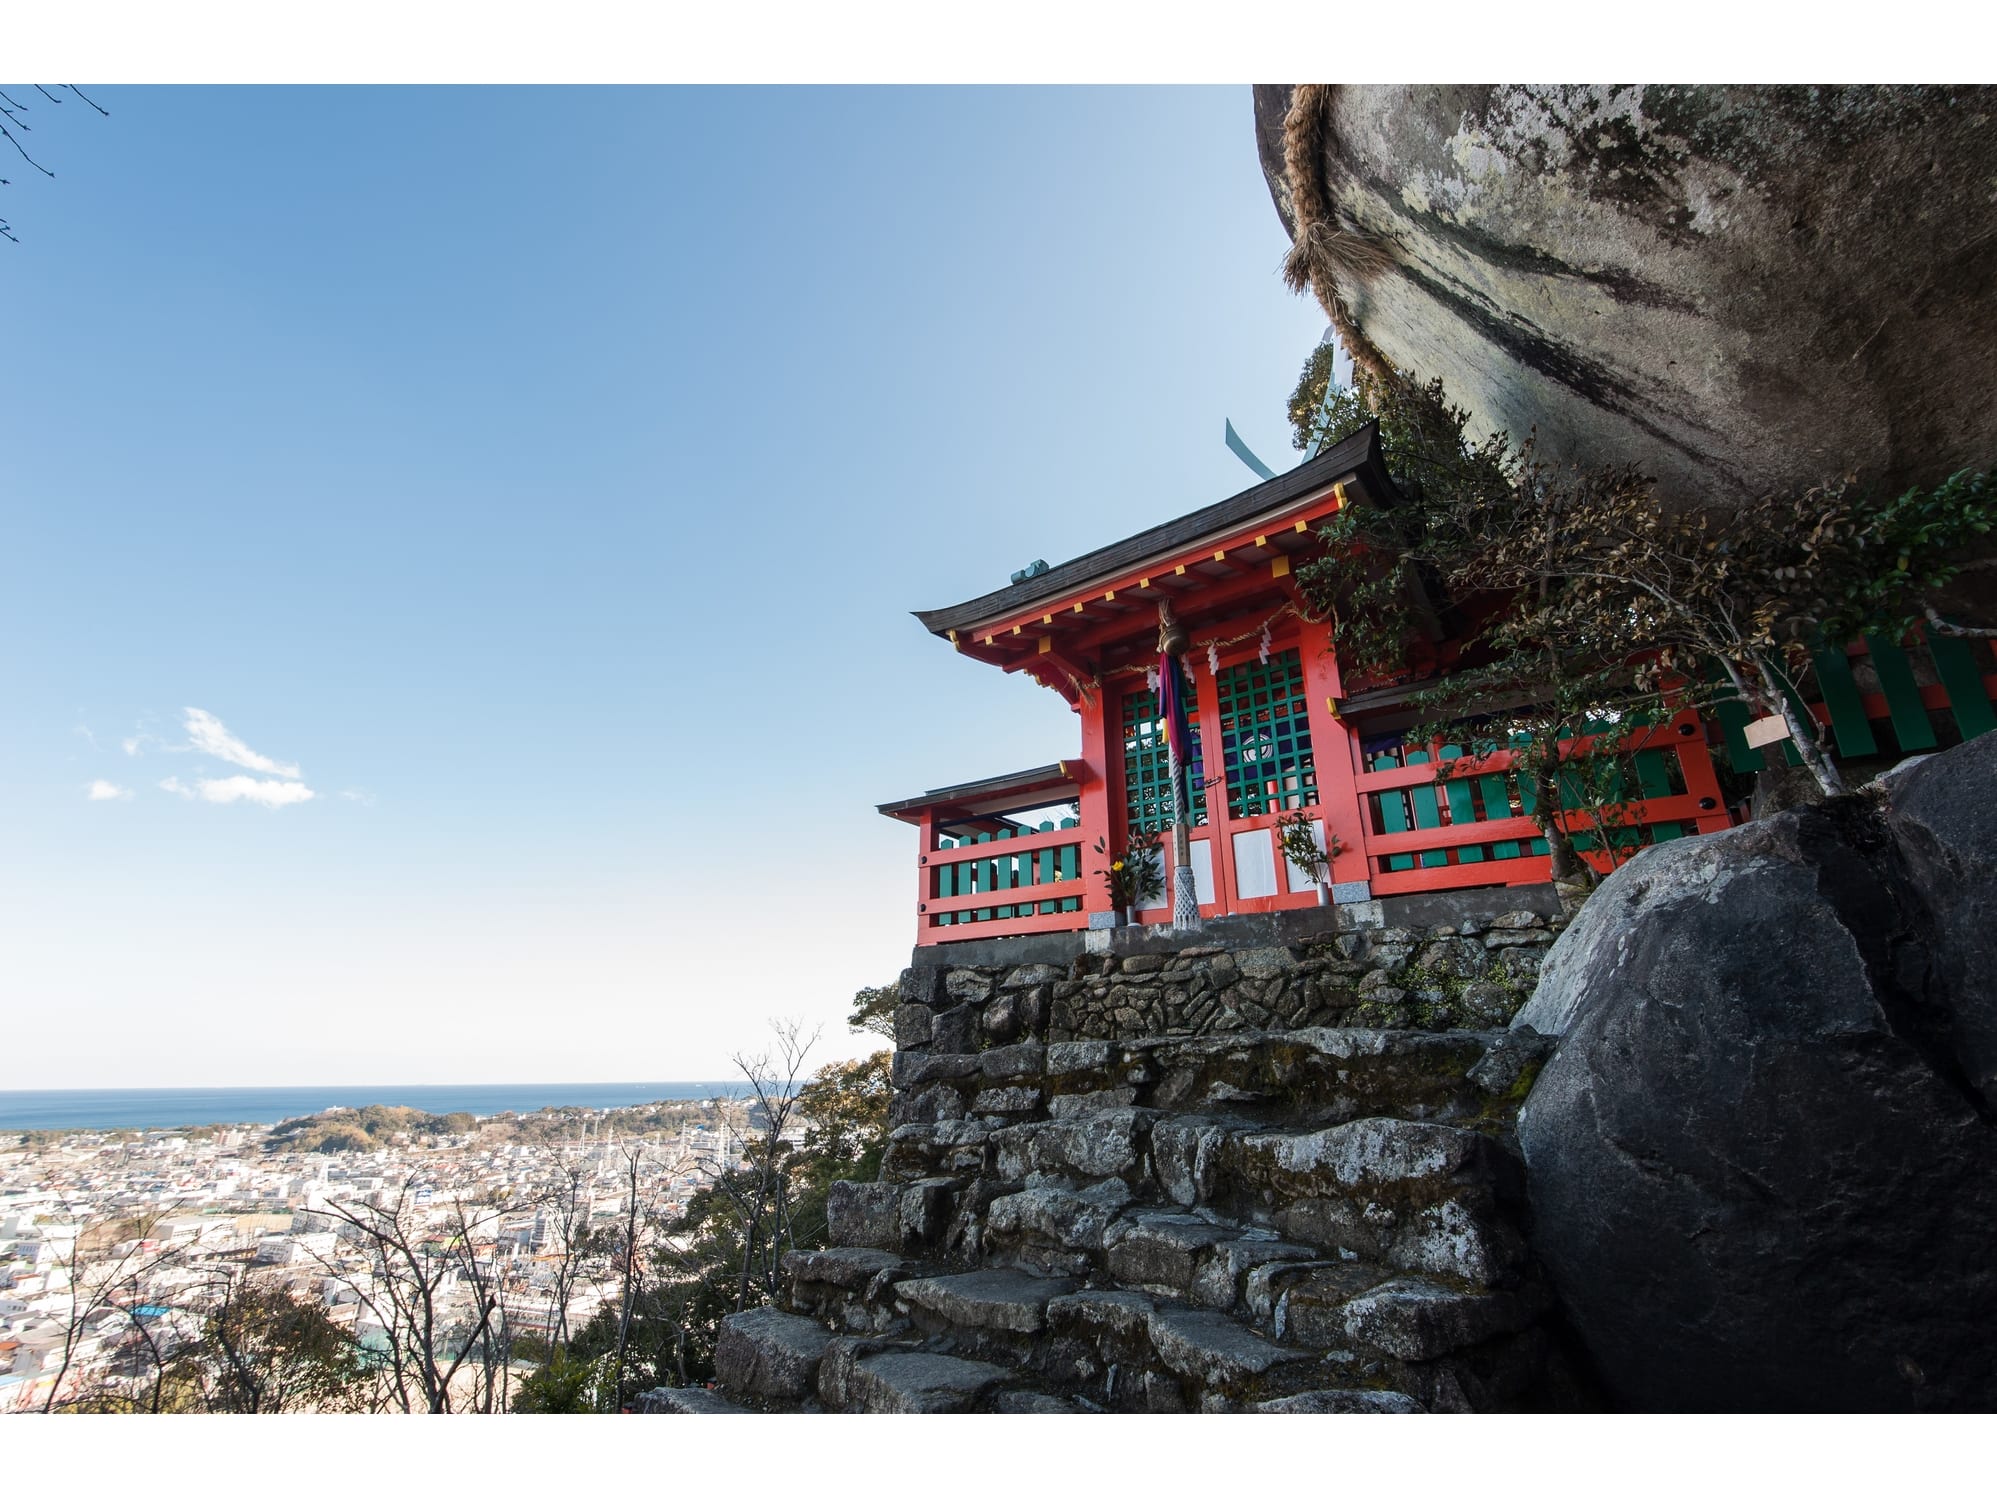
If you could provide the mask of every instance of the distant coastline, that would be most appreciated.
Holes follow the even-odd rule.
[[[388,1085],[314,1087],[0,1090],[0,1131],[167,1128],[219,1124],[268,1124],[338,1106],[397,1105],[437,1114],[462,1111],[481,1116],[556,1107],[614,1108],[657,1101],[696,1100],[741,1092],[740,1080],[574,1084]]]

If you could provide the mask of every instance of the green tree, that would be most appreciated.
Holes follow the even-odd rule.
[[[884,986],[862,988],[855,993],[847,1024],[854,1032],[878,1035],[892,1042],[894,1038],[894,1010],[902,1003],[899,978]]]
[[[320,1305],[295,1298],[280,1284],[236,1282],[226,1286],[221,1304],[206,1318],[199,1350],[204,1403],[210,1411],[257,1414],[353,1408],[368,1375],[361,1347],[348,1331],[334,1323]]]
[[[887,1141],[891,1053],[883,1050],[865,1058],[822,1066],[795,1091],[794,1116],[803,1123],[802,1140],[772,1156],[784,1180],[780,1192],[766,1184],[763,1162],[753,1157],[737,1171],[694,1192],[680,1218],[657,1225],[649,1270],[629,1291],[629,1317],[609,1304],[571,1337],[567,1356],[578,1364],[605,1356],[625,1372],[602,1385],[602,1399],[625,1403],[642,1389],[664,1383],[693,1384],[713,1377],[713,1348],[724,1317],[775,1297],[784,1251],[822,1247],[826,1241],[826,1203],[832,1184],[841,1179],[876,1179]],[[782,1202],[782,1228],[771,1210],[758,1219],[744,1208],[762,1192],[767,1202]],[[569,1386],[552,1378],[537,1384],[534,1398],[556,1401]]]
[[[577,1414],[599,1412],[605,1404],[611,1354],[602,1352],[593,1357],[580,1356],[567,1348],[555,1347],[548,1363],[523,1379],[510,1405],[513,1413]]]
[[[1476,751],[1463,769],[1502,749],[1515,757],[1509,773],[1529,787],[1558,870],[1572,862],[1556,815],[1562,782],[1612,789],[1621,772],[1574,763],[1590,755],[1621,755],[1626,731],[1677,707],[1702,707],[1729,693],[1786,722],[1798,753],[1826,795],[1843,787],[1821,730],[1796,707],[1812,647],[1878,628],[1897,636],[1916,621],[1953,633],[1985,633],[1942,617],[1931,601],[1997,521],[1997,498],[1984,476],[1967,474],[1881,502],[1843,482],[1723,510],[1666,510],[1647,476],[1625,465],[1556,473],[1501,432],[1474,439],[1437,380],[1424,384],[1403,373],[1361,377],[1353,391],[1328,390],[1315,354],[1290,402],[1295,441],[1313,449],[1374,421],[1399,495],[1390,505],[1349,505],[1319,527],[1323,552],[1297,570],[1305,602],[1329,624],[1342,661],[1354,673],[1413,673],[1430,679],[1413,700],[1424,721],[1410,733],[1417,740],[1473,730]]]

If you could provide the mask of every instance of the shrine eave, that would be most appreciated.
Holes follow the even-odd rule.
[[[1287,472],[1247,490],[1056,566],[1036,577],[951,607],[914,613],[925,628],[963,648],[992,632],[1018,633],[1019,628],[1070,610],[1087,595],[1099,595],[1105,584],[1136,581],[1144,568],[1183,569],[1182,555],[1202,553],[1207,544],[1307,511],[1315,501],[1350,483],[1375,503],[1391,503],[1395,491],[1380,456],[1377,423],[1370,423],[1350,437]],[[1275,533],[1277,554],[1300,549],[1308,540],[1286,531]],[[1212,575],[1225,575],[1229,565],[1223,556],[1206,569]],[[1256,536],[1256,545],[1267,551],[1272,538]],[[1142,578],[1148,589],[1154,579]]]
[[[1049,794],[1071,793],[1088,779],[1087,767],[1078,761],[1058,761],[1047,766],[933,790],[921,796],[879,805],[876,810],[884,816],[919,825],[924,811],[941,811],[960,817],[994,816],[1043,802]]]

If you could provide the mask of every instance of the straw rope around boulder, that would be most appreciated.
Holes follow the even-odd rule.
[[[1361,369],[1378,377],[1388,369],[1384,357],[1358,327],[1344,293],[1345,285],[1375,278],[1394,267],[1393,254],[1379,238],[1334,207],[1325,178],[1325,165],[1335,144],[1330,116],[1336,85],[1302,84],[1295,89],[1284,123],[1284,168],[1295,226],[1293,244],[1283,263],[1284,280],[1295,292],[1313,291],[1345,349]]]

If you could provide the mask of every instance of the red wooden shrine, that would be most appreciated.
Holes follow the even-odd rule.
[[[924,625],[965,655],[1029,677],[1066,697],[1080,718],[1080,753],[1042,768],[940,789],[878,809],[919,829],[917,908],[919,944],[1080,928],[1113,920],[1096,842],[1121,849],[1132,825],[1163,830],[1172,815],[1157,697],[1147,673],[1156,666],[1160,600],[1187,626],[1192,646],[1184,658],[1197,703],[1193,863],[1204,917],[1319,904],[1317,883],[1283,860],[1275,835],[1280,817],[1301,810],[1337,842],[1330,889],[1339,902],[1432,890],[1539,883],[1549,877],[1540,831],[1502,775],[1507,755],[1438,780],[1438,763],[1464,755],[1460,745],[1406,743],[1413,683],[1349,680],[1330,645],[1329,626],[1302,618],[1292,569],[1316,546],[1313,527],[1344,504],[1395,501],[1371,426],[1296,468],[1242,493],[952,608],[917,613]],[[1689,711],[1629,736],[1639,794],[1626,806],[1619,841],[1653,843],[1731,826],[1708,746],[1709,727]],[[1146,924],[1171,920],[1163,894],[1139,915]],[[1581,849],[1590,845],[1585,818],[1562,816]],[[1429,642],[1444,661],[1451,646],[1438,622]],[[1604,849],[1583,854],[1606,869]]]

